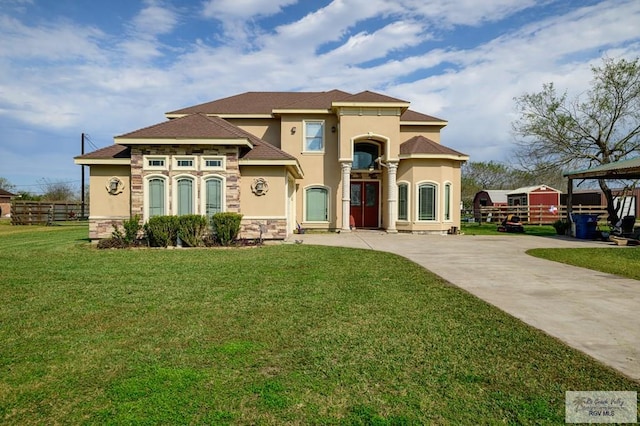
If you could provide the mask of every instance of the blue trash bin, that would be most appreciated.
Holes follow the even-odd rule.
[[[583,239],[594,239],[596,235],[597,221],[598,215],[588,214],[573,214],[572,218],[576,226],[576,238]]]

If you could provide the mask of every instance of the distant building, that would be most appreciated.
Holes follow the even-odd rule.
[[[6,217],[10,216],[11,203],[11,199],[17,195],[3,189],[0,189],[0,217]]]

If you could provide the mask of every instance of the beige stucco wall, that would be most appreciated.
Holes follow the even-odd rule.
[[[441,159],[403,159],[399,165],[397,179],[398,183],[404,182],[409,184],[409,221],[397,221],[397,227],[399,231],[423,232],[432,233],[444,233],[454,226],[460,228],[460,205],[461,195],[460,191],[461,179],[460,167],[462,163],[458,161]],[[424,182],[430,182],[438,185],[437,200],[437,219],[433,221],[417,221],[417,188],[419,184]],[[451,220],[444,221],[444,186],[447,182],[452,184],[451,199]]]
[[[441,126],[410,126],[404,125],[400,127],[401,139],[401,143],[415,136],[423,136],[440,144],[440,132]]]
[[[90,170],[89,187],[90,209],[91,218],[128,218],[130,215],[130,167],[127,165],[91,165]],[[109,181],[112,177],[116,177],[123,182],[122,192],[118,194],[113,195],[108,192],[107,188]]]
[[[256,118],[250,119],[244,118],[240,119],[236,118],[226,118],[225,120],[258,137],[266,141],[279,148],[281,147],[280,143],[281,130],[280,121],[276,119],[266,118]]]
[[[399,116],[372,116],[344,115],[340,117],[340,158],[351,158],[353,154],[352,146],[354,138],[364,139],[369,138],[375,139],[381,141],[388,141],[388,146],[385,145],[383,154],[388,155],[388,158],[397,158],[399,151],[399,146],[401,142],[399,127]]]
[[[256,166],[240,165],[240,172],[241,176],[240,183],[240,191],[242,195],[240,202],[240,212],[244,217],[261,218],[285,218],[287,210],[287,193],[286,188],[287,172],[284,166]],[[264,195],[258,196],[252,192],[252,184],[257,178],[262,178],[266,180],[268,185],[268,190]]]
[[[296,181],[296,218],[304,228],[334,229],[340,225],[341,211],[341,171],[338,159],[338,125],[336,116],[328,114],[317,114],[315,115],[287,115],[282,117],[281,134],[282,144],[281,148],[285,151],[298,158],[299,163],[304,173],[304,178]],[[304,193],[306,188],[317,185],[327,187],[330,193],[329,212],[329,221],[325,223],[316,223],[310,224],[304,221]],[[303,153],[304,135],[304,120],[325,120],[325,148],[324,153]],[[295,126],[295,132],[291,131]]]

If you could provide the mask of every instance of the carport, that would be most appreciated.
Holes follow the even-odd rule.
[[[600,179],[616,180],[635,179],[640,179],[640,156],[635,158],[623,160],[602,165],[587,169],[568,172],[563,173],[563,176],[568,178],[567,205],[567,221],[571,221],[573,191],[573,180]]]

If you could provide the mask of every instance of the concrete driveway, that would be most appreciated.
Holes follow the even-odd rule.
[[[380,231],[355,231],[350,233],[293,235],[289,241],[298,240],[306,244],[326,245],[370,249],[395,253],[411,260],[489,303],[625,374],[635,380],[640,382],[640,281],[629,279],[540,259],[527,255],[525,251],[532,248],[611,247],[611,243],[587,241],[561,237],[540,237],[521,235],[492,236],[387,234]],[[640,250],[640,247],[620,247],[619,249]]]

